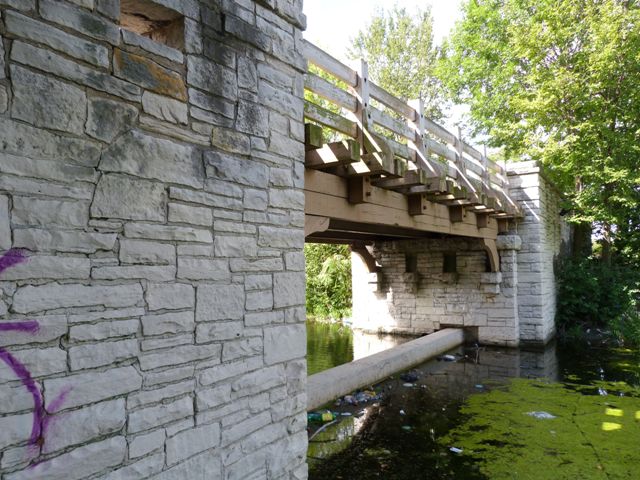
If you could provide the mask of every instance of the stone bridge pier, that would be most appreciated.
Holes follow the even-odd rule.
[[[413,334],[429,333],[447,327],[465,327],[480,343],[515,346],[525,343],[545,344],[555,335],[554,321],[556,306],[554,267],[557,259],[569,245],[570,229],[560,216],[560,196],[535,162],[523,162],[508,166],[511,196],[523,205],[523,218],[510,222],[509,229],[497,235],[496,242],[500,262],[498,271],[493,271],[483,240],[458,236],[435,236],[431,238],[375,242],[363,251],[361,246],[352,253],[354,326],[363,330]]]

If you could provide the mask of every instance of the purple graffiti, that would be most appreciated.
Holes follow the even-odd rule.
[[[11,249],[3,254],[0,258],[0,273],[14,266],[27,261],[27,257],[21,250],[15,249]]]
[[[32,396],[34,405],[32,428],[29,441],[29,445],[38,449],[44,444],[46,432],[52,419],[45,409],[45,404],[41,392],[26,366],[4,348],[0,347],[0,358],[13,372]],[[16,322],[0,322],[0,332],[7,332],[12,331],[34,335],[39,331],[40,325],[35,319]],[[19,250],[13,249],[0,256],[0,273],[18,264],[25,262],[28,258]],[[50,403],[48,411],[53,413],[61,407],[71,388],[67,387],[56,397]]]

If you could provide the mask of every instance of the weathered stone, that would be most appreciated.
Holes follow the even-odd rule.
[[[14,415],[0,418],[0,430],[3,434],[0,437],[0,448],[4,449],[9,446],[25,442],[29,437],[31,432],[32,416],[31,414],[25,414],[21,415]]]
[[[176,268],[174,265],[160,266],[137,265],[135,266],[110,266],[94,267],[91,274],[92,278],[106,280],[131,279],[142,279],[159,282],[175,280]]]
[[[129,396],[127,402],[127,408],[130,410],[143,406],[158,403],[173,398],[180,397],[193,392],[195,385],[194,379],[188,379],[178,383],[174,383],[158,388],[151,390],[144,390]]]
[[[258,81],[256,65],[250,58],[240,57],[238,60],[238,85],[242,88],[255,92],[257,89]]]
[[[211,141],[212,145],[228,152],[247,155],[251,152],[251,145],[249,136],[232,129],[216,127],[212,127]]]
[[[270,312],[250,313],[245,314],[245,327],[253,327],[269,325],[283,323],[284,319],[284,315],[282,311],[274,311]]]
[[[223,385],[198,391],[196,397],[198,410],[201,411],[217,407],[229,402],[231,399],[231,388],[230,384]]]
[[[243,329],[243,325],[241,321],[224,322],[217,321],[213,322],[206,322],[198,323],[196,330],[196,343],[207,343],[212,341],[216,341],[236,339],[242,335]]]
[[[246,309],[249,311],[262,310],[271,309],[273,306],[273,292],[270,290],[262,290],[260,291],[252,291],[247,293],[246,298]]]
[[[260,357],[254,357],[211,367],[209,367],[202,371],[199,377],[200,384],[206,386],[216,384],[220,381],[253,371],[263,366],[263,359]]]
[[[138,238],[160,240],[205,243],[213,244],[213,235],[209,230],[197,229],[189,227],[174,226],[168,225],[158,225],[134,223],[129,223],[125,225],[125,235],[130,238]]]
[[[240,258],[230,260],[230,268],[232,272],[261,272],[280,271],[284,269],[282,258],[274,258],[251,260]]]
[[[131,358],[136,356],[139,352],[138,343],[136,339],[125,340],[112,342],[103,342],[95,344],[72,347],[69,350],[70,365],[72,370],[91,368],[107,365]]]
[[[35,332],[25,336],[24,332],[14,331],[4,332],[0,339],[0,346],[17,345],[35,343],[46,343],[59,338],[67,332],[67,318],[62,315],[46,315],[38,318],[37,322],[39,329]]]
[[[212,209],[172,203],[169,206],[169,222],[180,223],[184,223],[194,225],[206,226],[211,227],[213,224],[213,215],[211,210]]]
[[[102,176],[97,186],[93,202],[91,206],[91,214],[93,218],[115,218],[135,220],[164,221],[166,217],[166,192],[163,184],[132,178],[124,175],[114,174],[107,174]]]
[[[188,65],[187,74],[187,80],[189,85],[232,101],[237,98],[237,84],[235,72],[219,64],[210,61],[201,57],[189,56],[187,61]]]
[[[301,210],[304,209],[304,192],[300,190],[284,189],[271,189],[269,192],[269,204],[271,207],[287,209],[297,209]]]
[[[120,17],[120,0],[96,0],[96,10],[100,13],[109,18],[113,20],[118,20]]]
[[[26,262],[16,265],[2,273],[2,280],[8,280],[45,279],[88,279],[90,275],[91,262],[88,258],[38,255],[29,257]]]
[[[176,254],[174,245],[169,244],[138,240],[121,239],[120,244],[120,250],[119,257],[122,264],[145,264],[168,265],[175,265]]]
[[[175,123],[188,124],[188,112],[187,103],[145,91],[142,97],[142,103],[144,111],[149,114],[160,119]]]
[[[267,35],[254,26],[234,16],[228,16],[225,22],[225,31],[233,34],[245,41],[266,52],[270,52],[272,47],[272,39]]]
[[[40,75],[17,66],[11,66],[14,97],[12,105],[12,117],[22,120],[37,126],[79,134],[83,134],[86,111],[86,96],[82,90],[74,86]]]
[[[0,6],[7,6],[23,11],[34,11],[36,8],[36,0],[0,0]]]
[[[272,276],[268,274],[261,274],[257,275],[247,275],[245,278],[245,289],[248,291],[254,290],[258,290],[271,289],[273,284],[272,280]]]
[[[69,340],[73,342],[78,341],[87,341],[91,340],[95,341],[104,340],[110,338],[126,337],[137,334],[139,327],[139,320],[131,319],[133,320],[124,320],[107,322],[103,322],[93,325],[82,325],[72,326],[69,331]]]
[[[116,76],[159,94],[169,96],[182,101],[187,101],[187,90],[182,76],[177,72],[170,70],[147,58],[137,55],[129,53],[119,49],[114,49],[114,72]]]
[[[149,433],[137,436],[129,441],[129,453],[131,458],[137,458],[145,455],[164,446],[165,438],[165,432],[163,428]]]
[[[5,475],[7,480],[31,480],[35,478],[40,478],[50,480],[78,480],[89,477],[108,468],[118,465],[123,462],[126,454],[127,444],[124,437],[119,436],[82,446],[62,455],[39,463],[31,468]]]
[[[222,97],[209,95],[196,89],[190,88],[188,92],[189,94],[189,103],[198,107],[201,109],[209,111],[220,115],[231,120],[235,119],[235,103],[228,100]]]
[[[264,330],[264,347],[265,363],[268,365],[284,362],[298,358],[304,358],[306,355],[306,331],[304,323],[295,325],[289,325],[266,328]]]
[[[257,356],[258,355],[262,355],[263,351],[263,342],[262,338],[256,337],[251,338],[247,338],[231,341],[227,341],[223,344],[222,357],[222,361],[225,362],[231,361],[240,358]]]
[[[214,251],[216,256],[221,257],[243,257],[241,258],[254,257],[257,255],[257,248],[256,239],[252,237],[220,236],[216,236],[214,243]]]
[[[67,392],[61,408],[66,409],[80,406],[111,398],[118,397],[141,388],[142,378],[133,366],[117,368],[112,368],[103,372],[92,371],[44,381],[46,404],[50,406],[50,402],[63,392]]]
[[[220,444],[220,427],[218,423],[208,425],[203,425],[180,433],[171,438],[167,439],[166,446],[167,464],[172,465],[203,451],[214,448]]]
[[[48,453],[63,449],[70,446],[89,442],[94,439],[120,430],[124,426],[126,419],[124,399],[118,399],[97,404],[71,412],[60,413],[52,417],[43,448],[43,453]]]
[[[178,260],[178,278],[183,279],[213,281],[228,281],[231,277],[227,260],[218,259],[198,258],[180,257]]]
[[[100,67],[108,67],[109,63],[108,51],[106,47],[82,39],[55,28],[50,25],[7,10],[6,17],[6,25],[9,32],[20,37],[26,38],[35,42],[44,44],[52,48],[84,61]]]
[[[177,63],[182,64],[184,61],[184,57],[183,53],[176,49],[163,44],[125,29],[122,29],[122,35],[124,43],[138,47],[156,55],[162,56]]]
[[[66,352],[57,347],[46,348],[41,347],[34,349],[20,350],[20,362],[24,364],[26,368],[34,378],[52,375],[62,373],[67,371]],[[0,383],[16,380],[16,375],[11,369],[0,369]]]
[[[126,466],[113,471],[104,476],[102,480],[137,480],[143,478],[151,478],[152,475],[159,474],[163,469],[165,465],[164,453],[162,452],[144,458],[134,463],[131,463]],[[129,446],[130,457],[131,459],[131,443]]]
[[[8,108],[9,102],[8,91],[6,85],[0,85],[0,115],[6,112]],[[2,71],[2,64],[0,61],[0,71]],[[0,79],[3,74],[0,72]],[[0,55],[3,53],[0,49]]]
[[[9,201],[8,197],[4,195],[0,195],[0,250],[6,250],[10,249],[12,244],[10,223],[9,210]]]
[[[53,0],[42,0],[40,3],[40,13],[45,19],[64,26],[73,29],[90,37],[106,41],[114,45],[118,45],[120,38],[118,27],[114,24],[105,20],[98,16],[81,9],[76,8]]]
[[[303,252],[289,252],[285,254],[285,261],[286,269],[292,271],[305,271],[305,257]]]
[[[167,140],[148,135],[140,131],[134,130],[120,137],[104,151],[100,164],[100,168],[105,171],[112,171],[126,173],[141,177],[186,185],[202,189],[202,179],[204,175],[202,161],[200,152],[193,147],[183,145]]]
[[[85,129],[88,135],[99,140],[110,143],[119,135],[130,128],[134,124],[138,114],[138,110],[131,105],[105,98],[99,97],[93,97],[89,99],[88,111],[88,115]]]
[[[204,452],[185,461],[155,476],[152,480],[181,480],[188,478],[191,480],[204,480],[216,478],[222,478],[222,467],[220,457],[213,455],[209,452]]]
[[[268,137],[270,129],[268,110],[260,105],[244,101],[238,103],[238,111],[236,123],[236,128],[242,132],[262,137]]]
[[[170,337],[158,338],[144,338],[141,342],[141,350],[144,352],[163,349],[172,348],[183,345],[190,345],[194,343],[194,337],[193,333],[187,333],[189,334],[174,335]]]
[[[261,163],[236,157],[232,155],[224,154],[212,151],[205,152],[206,169],[208,177],[214,177],[231,182],[235,182],[253,187],[266,188],[269,180],[269,170],[267,166]]]
[[[260,246],[276,248],[291,248],[302,249],[304,242],[304,232],[300,229],[290,229],[264,226],[259,227],[259,239],[258,243]]]
[[[149,284],[146,293],[146,299],[150,311],[166,309],[171,310],[178,309],[195,308],[195,291],[193,286],[185,284],[172,283],[174,284]]]
[[[87,202],[51,200],[44,200],[35,198],[27,197],[14,196],[13,200],[12,221],[13,225],[44,227],[61,227],[65,228],[74,227],[86,227],[89,218],[88,211],[88,206]]]
[[[149,115],[142,115],[140,118],[140,125],[147,130],[164,136],[168,136],[176,140],[188,143],[209,147],[211,142],[208,136],[210,133],[207,129],[202,135],[199,131],[196,122],[192,122],[192,128],[183,127],[163,121]]]
[[[209,206],[230,209],[239,209],[242,207],[242,203],[239,199],[198,191],[189,190],[181,188],[171,187],[170,190],[170,198],[172,199]]]
[[[147,315],[142,318],[143,331],[144,335],[158,335],[170,333],[173,334],[184,332],[193,332],[195,327],[194,314],[193,310],[185,312],[169,313],[151,315]]]
[[[240,285],[200,285],[197,289],[196,321],[205,321],[242,319],[244,312],[245,295],[244,288]]]
[[[34,251],[50,251],[84,253],[93,253],[99,250],[109,250],[113,249],[116,238],[116,234],[108,234],[74,231],[67,231],[24,229],[14,231],[14,246],[20,248],[25,248]]]
[[[274,273],[274,308],[302,305],[306,304],[305,303],[304,275],[301,273],[286,273]]]
[[[101,305],[108,307],[119,307],[134,306],[142,301],[142,289],[139,284],[106,286],[89,286],[74,284],[59,285],[54,283],[40,286],[27,286],[19,288],[14,296],[13,311],[20,313],[28,313],[61,308]]]
[[[211,344],[207,345],[186,345],[172,348],[169,350],[143,354],[140,358],[140,368],[143,370],[151,370],[157,368],[188,363],[206,359],[210,362],[213,361],[216,363],[220,363],[221,345],[217,344]]]
[[[243,202],[244,207],[248,210],[254,210],[265,211],[268,206],[268,195],[267,191],[262,190],[250,189],[245,189],[244,195]]]
[[[134,317],[139,317],[145,314],[144,308],[133,307],[131,308],[123,308],[121,309],[92,312],[88,312],[77,314],[71,314],[67,317],[70,324],[76,324],[115,319],[128,319]]]
[[[112,94],[128,100],[139,101],[142,90],[137,86],[121,80],[101,71],[86,67],[53,52],[35,47],[19,41],[14,41],[10,57],[15,61],[40,69],[104,92]]]

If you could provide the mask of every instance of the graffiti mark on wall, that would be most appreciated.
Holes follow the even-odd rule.
[[[32,427],[28,445],[38,449],[44,444],[46,433],[52,418],[46,411],[55,412],[60,409],[71,388],[66,388],[50,402],[48,409],[45,409],[45,404],[41,392],[27,367],[5,348],[0,347],[0,358],[12,371],[31,395],[34,405]],[[37,334],[40,328],[39,322],[34,319],[14,322],[0,322],[0,332],[18,332],[33,335]],[[27,257],[20,250],[10,250],[0,257],[0,274],[11,267],[27,261]]]

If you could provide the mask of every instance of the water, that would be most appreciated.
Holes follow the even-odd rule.
[[[346,417],[315,436],[309,446],[310,479],[470,479],[640,479],[640,356],[639,352],[602,347],[595,348],[566,345],[552,345],[541,351],[487,348],[479,350],[459,348],[450,353],[457,355],[455,362],[430,361],[414,369],[420,378],[409,388],[397,376],[373,387],[385,395],[377,406],[331,407],[333,411],[365,412],[360,418]]]

